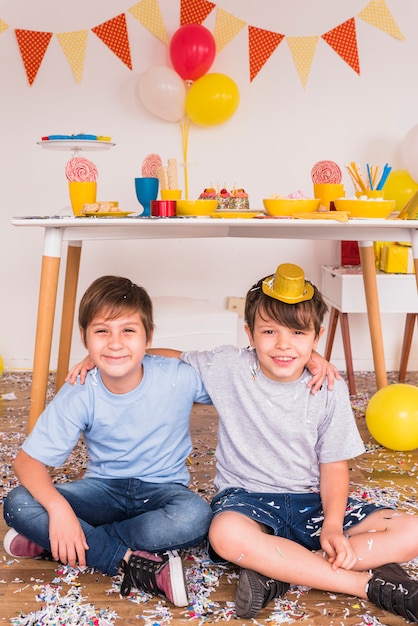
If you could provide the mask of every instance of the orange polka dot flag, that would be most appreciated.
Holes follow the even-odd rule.
[[[341,58],[355,71],[360,75],[360,68],[357,42],[355,21],[353,17],[345,22],[339,25],[335,28],[322,35],[322,39],[327,42]]]
[[[53,34],[50,32],[42,32],[27,30],[15,29],[15,32],[26,74],[30,85],[34,82],[35,79],[48,47]]]
[[[201,24],[216,6],[217,5],[206,0],[181,0],[180,11],[180,25],[197,24]]]
[[[121,14],[117,16],[93,28],[92,27],[92,32],[104,42],[108,47],[128,68],[132,70],[132,65],[129,42],[127,29],[126,18],[125,14]]]

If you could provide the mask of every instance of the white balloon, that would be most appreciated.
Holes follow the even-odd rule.
[[[186,90],[186,85],[180,76],[171,68],[164,66],[155,66],[140,76],[138,83],[138,93],[141,100],[145,107],[152,113],[158,117],[171,122],[178,122],[185,116]]]
[[[418,124],[410,129],[403,140],[401,148],[402,158],[405,168],[416,183],[418,183]]]

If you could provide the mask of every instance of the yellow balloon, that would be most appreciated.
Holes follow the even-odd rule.
[[[415,192],[418,191],[418,185],[406,170],[392,170],[390,173],[384,186],[384,195],[386,200],[396,200],[396,204],[395,211],[401,211],[402,209]]]
[[[370,433],[378,443],[392,450],[406,451],[418,448],[418,387],[409,384],[400,383],[387,386],[376,392],[370,400],[366,409],[366,423]]]
[[[211,73],[203,76],[194,82],[190,88],[186,98],[186,114],[191,121],[199,125],[206,126],[211,126],[223,123],[230,119],[237,109],[239,102],[239,91],[237,86],[233,80],[224,74],[215,73]]]
[[[4,363],[3,358],[0,354],[0,376],[1,376],[4,370]]]

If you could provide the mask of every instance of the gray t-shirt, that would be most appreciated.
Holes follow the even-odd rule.
[[[256,353],[251,349],[241,349],[231,346],[222,346],[211,351],[182,353],[181,359],[194,367],[201,377],[219,415],[218,442],[216,453],[217,463],[215,485],[219,491],[229,487],[241,487],[250,491],[269,493],[291,492],[296,493],[319,491],[319,464],[347,460],[364,452],[364,446],[353,416],[346,384],[341,380],[335,380],[333,391],[328,391],[326,380],[320,391],[314,396],[306,385],[311,375],[306,369],[299,381],[280,383],[266,377],[259,368]]]

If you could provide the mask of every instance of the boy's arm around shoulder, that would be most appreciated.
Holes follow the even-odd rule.
[[[85,552],[88,547],[82,528],[71,506],[55,487],[45,465],[31,456],[21,449],[14,460],[14,466],[15,472],[20,482],[43,507],[48,512],[49,520],[49,534],[51,551],[54,558],[73,567],[79,566],[86,567]]]

